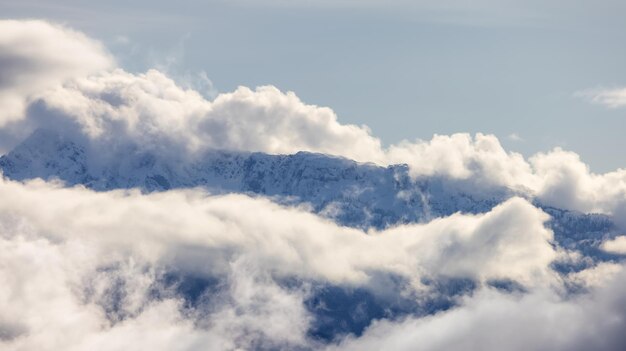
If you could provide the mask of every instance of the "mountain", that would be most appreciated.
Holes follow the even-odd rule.
[[[69,185],[83,185],[97,191],[116,189],[136,188],[149,192],[180,188],[203,188],[212,193],[242,193],[266,196],[286,205],[305,205],[312,211],[347,226],[380,229],[403,223],[423,222],[457,212],[480,213],[487,211],[517,193],[505,188],[479,188],[465,182],[444,177],[423,177],[411,179],[407,165],[379,166],[321,154],[302,152],[291,155],[275,155],[217,150],[190,157],[183,155],[176,157],[146,151],[132,145],[112,148],[103,154],[101,149],[53,131],[40,129],[0,159],[0,169],[7,178],[20,181],[36,178],[58,179]],[[432,299],[413,300],[402,297],[390,302],[386,297],[377,296],[365,288],[352,289],[322,284],[314,286],[306,307],[317,317],[310,333],[313,337],[329,340],[343,333],[359,334],[375,319],[397,317],[408,314],[426,314],[449,308],[455,303],[455,296],[474,290],[475,282],[462,279],[453,280],[434,283],[441,293]],[[533,201],[552,217],[548,224],[554,232],[557,245],[579,252],[588,258],[576,264],[554,263],[555,270],[564,273],[580,270],[597,262],[618,258],[599,249],[600,242],[616,235],[616,228],[610,217],[596,214],[584,214],[546,206]],[[176,287],[190,306],[198,302],[216,283],[205,278],[176,274],[165,279],[163,285]],[[516,286],[501,281],[496,288],[511,289]]]
[[[39,178],[48,179],[59,179],[69,185],[81,184],[98,191],[125,188],[139,188],[148,192],[179,188],[202,187],[214,193],[236,192],[270,196],[283,203],[306,203],[316,212],[346,225],[363,228],[383,228],[400,223],[419,222],[460,211],[472,213],[485,212],[513,194],[506,189],[493,189],[490,194],[461,192],[453,181],[435,177],[413,180],[409,177],[407,165],[383,167],[372,164],[364,164],[343,158],[305,152],[289,155],[274,155],[227,151],[210,151],[189,161],[183,161],[179,158],[168,158],[129,146],[111,157],[88,157],[96,152],[53,131],[38,130],[13,150],[0,158],[0,168],[6,177],[16,180]]]
[[[165,156],[130,145],[104,155],[100,149],[91,150],[87,144],[50,130],[39,129],[11,151],[0,158],[0,169],[7,178],[20,181],[35,178],[58,179],[69,185],[80,184],[98,191],[115,189],[138,188],[145,192],[160,191],[171,189],[201,187],[212,193],[242,193],[267,196],[280,203],[306,205],[314,212],[347,226],[380,229],[399,224],[421,222],[458,212],[471,213],[483,213],[517,193],[505,188],[478,189],[459,180],[433,176],[411,179],[407,165],[395,165],[384,167],[369,163],[365,164],[339,157],[306,152],[289,155],[276,155],[218,150],[206,152],[193,158]],[[569,249],[584,251],[586,255],[608,259],[614,257],[597,249],[604,239],[615,236],[616,228],[609,217],[596,214],[586,214],[545,206],[535,200],[535,204],[551,215],[550,225],[559,244]]]
[[[459,180],[433,176],[411,179],[407,165],[395,165],[384,167],[369,163],[365,164],[339,157],[306,152],[289,155],[275,155],[217,150],[208,152],[190,159],[167,157],[135,147],[131,145],[105,157],[79,142],[50,130],[38,129],[28,138],[0,159],[0,169],[7,178],[20,181],[37,178],[48,180],[58,179],[69,185],[80,184],[98,191],[117,189],[138,188],[146,192],[183,188],[202,187],[213,193],[242,193],[263,195],[285,204],[307,204],[314,212],[330,218],[343,225],[364,228],[382,228],[403,223],[422,222],[457,212],[472,213],[484,213],[516,193],[508,189],[495,187],[487,190],[476,190]],[[583,240],[600,239],[614,227],[609,217],[601,215],[588,215],[537,204],[552,216],[552,226],[557,236],[561,236],[565,247]]]

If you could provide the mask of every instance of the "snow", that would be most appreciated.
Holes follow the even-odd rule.
[[[0,168],[6,177],[16,180],[24,180],[36,178],[58,179],[69,185],[80,184],[98,191],[126,188],[138,188],[145,192],[160,191],[176,188],[202,187],[213,193],[243,193],[266,196],[282,204],[308,206],[312,211],[344,225],[361,228],[384,228],[402,223],[423,222],[457,212],[484,213],[513,195],[527,196],[505,188],[494,188],[479,192],[461,181],[442,177],[426,177],[411,179],[407,165],[383,167],[368,163],[359,163],[345,158],[305,152],[288,155],[276,155],[219,150],[210,151],[192,159],[184,157],[170,158],[129,146],[118,151],[114,157],[100,157],[97,150],[91,150],[88,145],[51,131],[39,129],[13,150],[0,158]],[[610,218],[603,215],[585,214],[544,206],[536,201],[534,202],[553,217],[549,224],[554,231],[556,240],[566,248],[583,251],[588,255],[610,259],[611,255],[598,248],[601,242],[616,235],[616,229]]]

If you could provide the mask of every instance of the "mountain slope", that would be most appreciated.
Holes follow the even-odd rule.
[[[82,184],[95,190],[138,188],[148,192],[179,188],[202,187],[213,193],[238,192],[272,197],[275,201],[286,204],[305,204],[314,212],[334,220],[343,225],[364,228],[383,228],[403,223],[421,222],[458,212],[483,213],[515,194],[504,187],[478,191],[460,181],[441,177],[410,178],[407,165],[394,165],[387,167],[359,163],[343,158],[305,152],[288,155],[274,155],[228,151],[211,151],[191,159],[168,157],[145,151],[131,145],[104,157],[78,141],[70,139],[53,131],[39,129],[10,152],[0,158],[0,168],[6,177],[16,180],[24,180],[36,178],[59,179],[70,185]],[[549,224],[554,231],[557,242],[570,249],[581,250],[590,255],[608,259],[612,257],[597,248],[601,241],[615,235],[616,229],[609,217],[601,215],[587,215],[537,204],[552,216]]]

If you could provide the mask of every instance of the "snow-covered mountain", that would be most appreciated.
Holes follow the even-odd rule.
[[[516,193],[506,188],[475,189],[462,181],[440,177],[410,178],[407,165],[393,165],[388,167],[359,163],[344,158],[305,152],[288,155],[275,155],[229,151],[210,151],[192,159],[168,157],[129,146],[103,157],[80,141],[73,140],[54,131],[39,129],[10,152],[0,158],[0,168],[6,177],[16,180],[24,180],[36,178],[58,179],[69,185],[80,184],[96,190],[139,188],[147,192],[181,188],[202,187],[213,193],[244,193],[268,196],[281,203],[307,205],[313,211],[344,225],[362,228],[383,228],[403,223],[421,222],[458,212],[473,213],[484,213]],[[587,215],[537,204],[553,217],[550,223],[559,244],[570,249],[583,248],[591,254],[607,256],[596,248],[602,239],[613,236],[615,228],[609,217],[601,215]]]
[[[211,151],[187,162],[128,147],[102,162],[102,157],[89,157],[89,149],[52,131],[38,130],[21,144],[0,159],[0,167],[6,177],[16,180],[23,180],[35,178],[52,179],[57,178],[70,185],[82,184],[97,191],[124,188],[139,188],[145,191],[158,191],[176,188],[203,187],[214,193],[239,192],[266,195],[285,203],[307,203],[316,212],[350,226],[381,228],[400,223],[418,222],[460,211],[474,213],[487,211],[512,194],[505,189],[494,189],[489,194],[460,192],[454,182],[434,177],[412,181],[406,165],[383,167],[372,164],[362,164],[343,158],[305,152],[289,155],[275,155],[222,151]]]

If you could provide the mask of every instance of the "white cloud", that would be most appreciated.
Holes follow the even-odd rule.
[[[359,338],[348,338],[331,350],[379,350],[383,349],[424,351],[431,350],[516,350],[532,351],[537,350],[598,350],[615,351],[622,350],[625,342],[623,331],[626,326],[625,321],[624,296],[626,292],[623,266],[621,272],[608,286],[586,295],[564,299],[550,291],[539,291],[528,294],[513,295],[485,289],[465,299],[463,306],[436,315],[423,318],[409,318],[397,322],[385,320],[375,323]]]
[[[342,284],[366,283],[373,273],[380,271],[404,276],[417,283],[425,275],[475,278],[483,281],[491,279],[513,279],[529,285],[542,285],[551,280],[549,265],[558,255],[551,246],[552,233],[543,226],[548,216],[523,199],[513,198],[482,215],[455,215],[428,223],[401,226],[383,231],[366,233],[360,230],[339,226],[334,223],[298,209],[284,208],[265,199],[256,199],[241,195],[207,197],[198,191],[176,191],[147,195],[120,192],[96,193],[88,190],[57,188],[35,181],[25,186],[5,180],[0,185],[0,193],[5,201],[0,201],[0,209],[25,220],[37,232],[46,233],[51,241],[79,237],[94,243],[100,252],[121,252],[129,249],[149,263],[165,259],[187,266],[208,268],[206,273],[223,274],[227,260],[240,255],[251,255],[262,268],[283,276],[295,275]],[[207,254],[202,264],[186,254],[188,247]]]
[[[1,87],[16,101],[28,108],[27,113],[19,115],[21,122],[0,130],[4,148],[37,127],[55,128],[87,139],[100,158],[131,145],[159,152],[180,161],[209,149],[224,149],[273,153],[294,153],[298,151],[312,151],[342,156],[364,162],[374,162],[379,164],[408,163],[412,176],[439,175],[466,181],[468,190],[504,186],[537,198],[550,205],[587,212],[601,212],[621,217],[626,211],[626,170],[621,169],[604,174],[593,174],[576,154],[559,149],[535,155],[527,160],[520,154],[506,151],[495,136],[480,134],[435,135],[431,140],[404,141],[384,149],[379,139],[372,135],[367,127],[341,124],[332,109],[305,104],[292,92],[282,92],[270,85],[253,90],[242,86],[233,92],[218,94],[213,101],[207,100],[196,91],[182,88],[166,75],[154,69],[142,74],[132,74],[111,66],[111,61],[99,44],[75,32],[41,22],[3,21],[1,25],[10,30],[3,31],[6,67],[12,74]],[[2,111],[16,111],[7,100],[1,100]],[[35,82],[30,78],[31,65],[41,72]],[[79,53],[74,55],[61,55],[61,51]],[[25,46],[29,51],[16,43],[34,43]]]
[[[36,125],[54,128],[61,123],[67,131],[67,124],[72,123],[82,133],[102,142],[118,144],[132,142],[144,148],[174,149],[192,153],[210,148],[281,153],[291,153],[304,150],[342,155],[362,161],[383,157],[379,140],[371,136],[366,128],[340,124],[332,110],[302,103],[294,93],[283,93],[271,86],[261,87],[254,90],[242,87],[231,93],[219,94],[211,103],[195,91],[182,89],[172,80],[156,70],[151,70],[144,74],[135,75],[118,70],[99,75],[78,79],[43,94],[37,102],[40,108],[27,117]]]
[[[280,287],[272,280],[276,277],[291,277],[351,286],[367,284],[371,277],[382,274],[405,277],[420,292],[423,288],[420,278],[465,277],[483,281],[495,279],[513,279],[533,289],[559,284],[548,265],[558,256],[550,244],[552,233],[542,225],[548,217],[523,199],[512,199],[484,215],[455,215],[422,225],[407,225],[384,231],[367,233],[343,227],[296,208],[284,208],[265,199],[236,195],[212,197],[197,191],[173,191],[149,195],[119,191],[100,193],[81,188],[65,188],[39,181],[24,184],[3,180],[0,184],[0,248],[5,254],[0,257],[0,279],[4,287],[0,293],[0,345],[8,349],[126,349],[132,346],[159,349],[193,349],[202,344],[214,349],[249,347],[260,340],[287,345],[304,345],[310,318],[302,303],[307,292]],[[179,298],[173,296],[155,300],[151,295],[159,273],[167,269],[199,275],[228,277],[229,285],[217,294],[219,303],[193,317],[185,313]],[[113,307],[121,311],[112,316],[105,312]]]
[[[588,99],[593,103],[603,105],[609,108],[618,108],[626,106],[626,88],[615,88],[613,89],[600,89],[588,90],[576,93],[575,95],[581,97]]]
[[[265,335],[266,339],[279,344],[300,345],[304,343],[304,332],[308,319],[301,302],[302,294],[284,290],[273,284],[258,282],[258,278],[239,272],[228,279],[234,286],[221,292],[229,299],[223,299],[210,310],[196,312],[202,316],[192,316],[183,308],[181,300],[175,296],[160,299],[150,298],[155,277],[138,264],[132,264],[133,256],[120,259],[121,269],[102,272],[103,264],[107,267],[105,255],[95,255],[94,247],[78,244],[76,238],[60,243],[54,243],[41,238],[30,240],[18,237],[0,240],[0,247],[6,251],[1,260],[0,277],[3,287],[0,297],[0,347],[4,350],[120,350],[137,349],[164,350],[219,350],[251,347],[257,334]],[[115,308],[117,298],[122,300],[117,308],[128,315],[119,321],[106,317],[105,310]],[[104,293],[94,296],[85,281],[95,280]]]
[[[478,133],[473,137],[466,133],[458,133],[450,136],[436,135],[429,141],[418,140],[414,142],[405,141],[396,145],[391,145],[387,151],[387,162],[407,163],[411,168],[411,172],[414,176],[429,175],[443,175],[458,179],[468,179],[484,185],[491,185],[508,186],[514,188],[521,186],[534,186],[532,170],[521,154],[505,151],[495,136]]]
[[[531,157],[529,161],[534,170],[534,175],[538,180],[538,184],[535,188],[536,195],[547,204],[557,207],[571,209],[586,212],[594,212],[614,214],[619,221],[621,217],[621,209],[626,203],[626,169],[621,169],[603,174],[595,174],[590,171],[588,165],[582,162],[577,154],[557,148],[549,153],[539,153]]]
[[[20,118],[33,95],[46,89],[55,87],[68,79],[80,77],[109,68],[113,66],[113,60],[100,43],[87,37],[83,34],[61,26],[49,24],[48,22],[34,20],[28,21],[0,20],[0,69],[2,73],[0,79],[0,128],[10,122]]]
[[[613,253],[622,254],[626,254],[626,236],[619,236],[615,238],[614,239],[603,242],[601,246],[602,249],[608,252]]]
[[[615,279],[615,276],[619,275],[623,270],[623,265],[619,263],[606,262],[602,262],[590,268],[580,271],[568,274],[567,279],[572,283],[584,288],[589,289],[593,288],[604,287]]]

